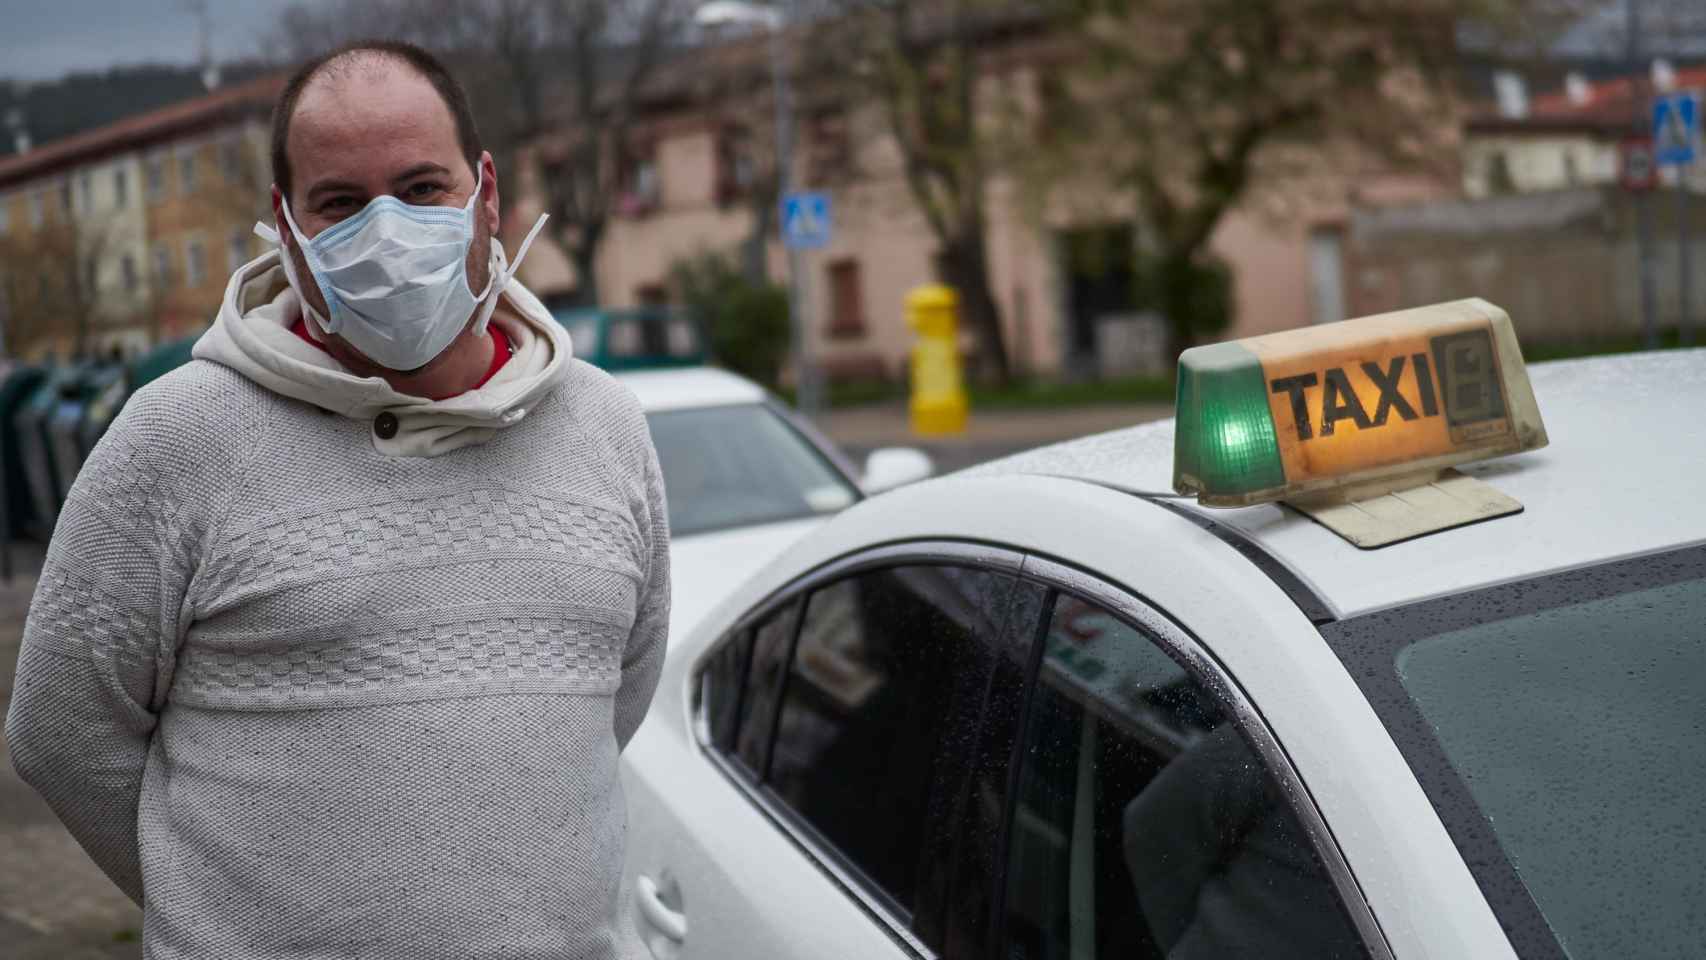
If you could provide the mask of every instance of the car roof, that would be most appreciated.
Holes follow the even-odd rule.
[[[765,391],[755,383],[725,370],[702,366],[640,371],[624,371],[611,374],[635,394],[646,413],[670,410],[762,402]]]
[[[1540,450],[1460,467],[1524,504],[1524,512],[1371,550],[1360,549],[1293,509],[1273,503],[1234,509],[1207,508],[1177,497],[1171,501],[1231,529],[1288,567],[1340,618],[1424,599],[1706,541],[1706,352],[1705,348],[1535,364],[1528,371],[1551,444]],[[970,475],[1035,474],[1065,477],[1170,497],[1174,423],[1168,420],[1041,448],[968,470]]]

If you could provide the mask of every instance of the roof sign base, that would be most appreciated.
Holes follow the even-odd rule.
[[[1522,504],[1484,482],[1451,469],[1370,487],[1340,489],[1319,495],[1285,500],[1288,505],[1302,512],[1359,548],[1372,549],[1460,526],[1521,512]]]

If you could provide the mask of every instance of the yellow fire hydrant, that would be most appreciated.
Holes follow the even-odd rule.
[[[963,382],[957,335],[957,295],[950,287],[931,283],[915,289],[905,298],[906,322],[919,335],[911,354],[911,388],[910,413],[912,428],[918,435],[937,435],[961,433],[965,429],[968,404]]]

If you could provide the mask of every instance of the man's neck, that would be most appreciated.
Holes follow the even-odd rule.
[[[377,366],[358,353],[340,338],[334,337],[323,344],[336,360],[354,375],[380,377],[399,393],[428,398],[445,398],[463,393],[478,387],[490,371],[495,349],[492,337],[486,332],[474,333],[471,325],[462,331],[438,357],[421,369],[405,373]],[[501,301],[493,313],[509,314],[509,305]]]

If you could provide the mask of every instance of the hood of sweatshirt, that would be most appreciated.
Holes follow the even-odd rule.
[[[372,444],[385,455],[431,457],[487,440],[499,431],[520,421],[564,380],[572,353],[569,336],[534,295],[514,280],[500,294],[512,310],[497,309],[490,321],[500,327],[512,345],[513,355],[487,383],[476,389],[448,399],[432,400],[398,392],[381,378],[354,376],[327,353],[304,341],[291,329],[301,312],[297,295],[287,282],[278,250],[272,250],[238,269],[229,280],[216,322],[195,344],[192,356],[227,366],[266,389],[354,419],[370,420],[387,411],[397,418],[398,430],[388,439],[368,430]]]

